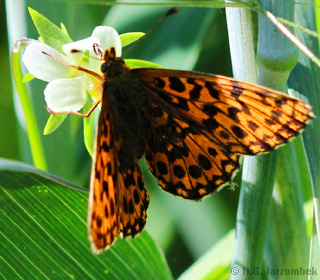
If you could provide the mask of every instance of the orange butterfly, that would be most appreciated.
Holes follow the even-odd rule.
[[[104,62],[101,67],[104,79],[101,110],[98,125],[95,154],[92,169],[90,189],[88,221],[90,238],[93,251],[97,253],[110,247],[119,235],[124,238],[133,237],[142,231],[146,221],[146,212],[149,202],[148,195],[144,187],[143,177],[137,162],[145,154],[146,160],[151,171],[157,179],[163,190],[187,199],[197,200],[214,192],[230,181],[238,169],[240,155],[253,155],[271,151],[286,143],[301,132],[313,117],[312,107],[303,102],[268,88],[237,81],[228,77],[185,71],[147,68],[129,69],[122,58],[116,56],[112,47],[104,53]]]
[[[116,51],[112,46],[104,52],[99,45],[95,45],[93,50],[104,59],[101,68],[102,75],[78,66],[68,65],[90,74],[103,81],[103,93],[87,114],[72,113],[87,117],[101,101],[101,112],[99,117],[90,187],[88,219],[89,236],[93,252],[98,253],[109,248],[120,234],[121,238],[132,237],[141,232],[146,222],[146,212],[150,199],[144,187],[144,180],[137,162],[145,154],[147,163],[163,190],[187,199],[198,200],[229,183],[239,168],[239,155],[255,155],[271,151],[286,143],[301,132],[314,116],[310,105],[269,88],[238,81],[228,77],[187,71],[145,68],[129,69],[121,57],[116,57]],[[63,62],[46,52],[42,52],[64,64]]]

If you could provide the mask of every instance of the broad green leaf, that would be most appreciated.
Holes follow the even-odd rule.
[[[161,253],[147,232],[143,232],[140,236],[132,240],[118,240],[110,250],[98,256],[91,253],[87,233],[87,193],[85,189],[75,185],[25,164],[1,159],[0,164],[0,221],[1,229],[0,234],[1,238],[0,249],[1,276],[5,279],[162,279],[172,279],[171,274]]]
[[[304,203],[304,210],[307,226],[307,232],[309,237],[312,236],[312,232],[313,216],[313,202],[314,201],[310,200]]]
[[[68,114],[51,114],[47,122],[43,133],[44,135],[48,135],[55,131],[62,123],[64,121]]]
[[[319,262],[319,257],[320,253],[319,249],[320,239],[320,181],[320,159],[319,145],[320,127],[319,119],[315,118],[302,134],[302,141],[306,155],[312,188],[314,212],[313,211],[314,217],[312,233],[312,240],[310,250],[310,267]],[[319,77],[320,73],[319,69],[310,59],[303,55],[300,55],[297,67],[293,70],[288,84],[297,91],[307,97],[309,102],[313,107],[314,113],[317,118],[320,114],[319,83]],[[297,5],[296,9],[295,20],[296,24],[300,25],[312,30],[316,30],[316,21],[319,21],[319,11],[313,7],[309,7]],[[314,54],[319,56],[319,42],[317,38],[313,38],[300,31],[297,31],[297,35],[306,46],[311,49]],[[301,96],[295,96],[297,97],[301,99]]]
[[[129,33],[124,33],[120,35],[120,36],[122,47],[124,47],[138,40],[146,34],[142,32],[127,32]]]
[[[311,274],[308,279],[309,280],[317,280],[319,279],[320,263],[319,251],[320,251],[318,239],[318,234],[317,229],[315,223],[315,219],[313,219],[312,232],[310,248],[310,260],[309,267],[312,271],[311,270]]]

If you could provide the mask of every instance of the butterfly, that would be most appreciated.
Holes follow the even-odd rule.
[[[122,238],[133,237],[142,231],[145,225],[149,200],[144,184],[144,180],[138,162],[144,154],[149,168],[163,190],[186,199],[199,200],[228,184],[239,169],[239,155],[255,155],[271,151],[288,142],[302,131],[314,116],[310,105],[266,87],[238,81],[228,77],[187,71],[147,68],[129,69],[121,57],[116,57],[115,48],[110,48],[104,52],[101,68],[103,83],[103,90],[96,138],[95,153],[92,166],[89,201],[88,221],[89,235],[93,252],[98,253],[109,248],[120,235]]]

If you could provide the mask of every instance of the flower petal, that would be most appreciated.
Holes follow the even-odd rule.
[[[23,61],[28,71],[35,77],[44,81],[50,82],[56,79],[66,78],[70,77],[73,70],[71,67],[66,66],[47,55],[42,52],[48,53],[54,57],[63,61],[68,64],[72,64],[72,61],[67,57],[56,50],[52,48],[45,44],[38,42],[40,43],[33,43],[27,46],[22,58]]]
[[[47,105],[51,110],[55,112],[76,111],[80,110],[86,102],[87,98],[87,94],[86,90],[88,86],[88,80],[85,74],[74,78],[66,79],[60,79],[50,82],[47,86],[44,92],[45,98]]]
[[[98,38],[100,42],[102,49],[106,50],[110,48],[110,47],[114,47],[116,52],[116,56],[119,57],[121,56],[122,50],[121,40],[119,35],[117,31],[113,28],[108,26],[97,26],[94,30],[92,34],[92,36]]]
[[[78,65],[80,64],[81,66],[94,72],[99,73],[102,62],[103,62],[100,56],[97,55],[94,51],[93,45],[97,43],[100,47],[100,42],[98,38],[94,37],[88,37],[88,38],[71,43],[63,45],[62,49],[68,57],[69,57]],[[85,51],[89,51],[89,62],[86,64],[82,63],[86,60],[83,60]],[[72,50],[77,50],[82,51],[84,52],[75,52],[77,53],[72,52]]]
[[[98,38],[94,37],[88,37],[88,38],[70,43],[63,45],[62,48],[65,54],[70,58],[77,64],[81,61],[83,57],[86,50],[90,51],[90,56],[94,56],[96,55],[94,52],[93,45],[96,44],[100,45],[100,42]],[[72,50],[78,50],[82,52],[72,52]]]

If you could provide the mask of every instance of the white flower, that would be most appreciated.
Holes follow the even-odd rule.
[[[78,111],[84,106],[87,100],[87,91],[92,90],[92,77],[87,73],[63,64],[63,63],[76,66],[81,66],[95,72],[100,73],[100,67],[103,61],[99,60],[97,55],[93,49],[93,45],[98,44],[104,50],[114,47],[116,51],[116,56],[121,56],[122,47],[120,37],[116,30],[111,27],[103,26],[97,26],[94,30],[91,36],[85,39],[64,45],[62,47],[64,54],[43,43],[39,42],[31,43],[26,49],[22,59],[28,71],[35,77],[44,81],[49,82],[44,91],[45,98],[48,108],[54,112],[61,112]],[[85,64],[84,59],[85,55],[85,51],[89,51],[90,57],[97,57],[97,59],[89,58],[89,63]],[[72,53],[71,50],[79,50],[80,52]]]

